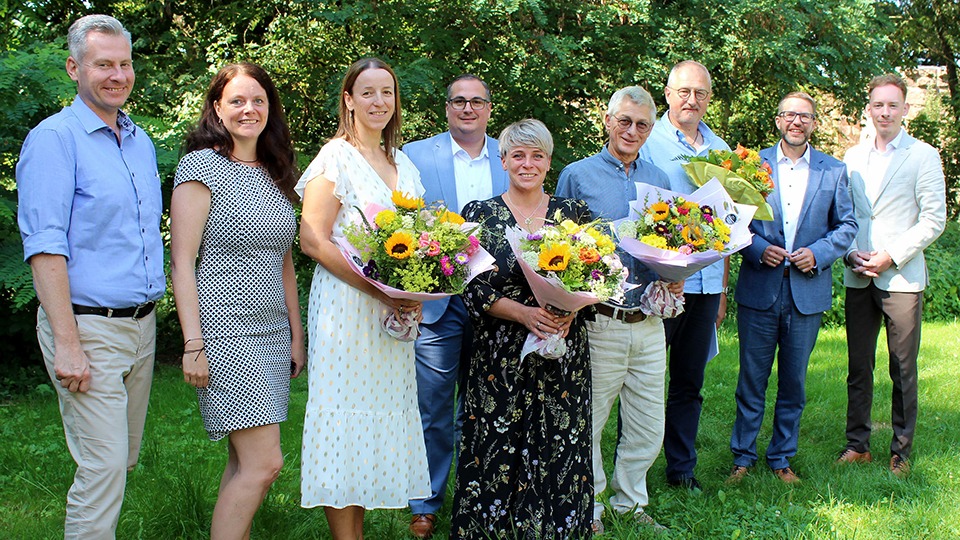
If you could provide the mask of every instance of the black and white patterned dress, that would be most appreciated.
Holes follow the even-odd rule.
[[[236,430],[286,421],[290,382],[291,334],[282,281],[283,258],[292,246],[297,226],[293,206],[271,179],[265,169],[251,167],[231,161],[209,148],[187,154],[180,162],[175,177],[174,187],[189,181],[199,181],[211,190],[211,204],[199,251],[196,273],[202,334],[210,373],[208,387],[196,389],[204,424],[211,440],[218,440]]]

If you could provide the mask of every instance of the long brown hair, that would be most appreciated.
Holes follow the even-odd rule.
[[[339,104],[339,126],[334,138],[343,138],[347,141],[353,143],[357,137],[353,112],[347,108],[345,94],[352,94],[354,84],[361,73],[370,69],[383,69],[391,75],[394,85],[394,113],[382,132],[382,139],[387,158],[390,163],[394,165],[394,153],[398,145],[398,141],[401,124],[401,104],[398,80],[395,73],[389,65],[377,58],[370,57],[357,60],[348,69],[342,82]]]
[[[234,145],[233,138],[219,120],[215,106],[222,97],[225,86],[238,75],[246,75],[256,80],[266,92],[268,101],[268,117],[266,125],[257,140],[257,158],[266,168],[271,178],[285,196],[294,203],[299,199],[293,190],[298,180],[295,158],[291,137],[285,118],[278,91],[266,71],[259,65],[244,62],[225,66],[216,74],[210,84],[204,101],[200,119],[196,127],[187,135],[184,145],[185,152],[209,148],[215,149],[221,156],[228,157],[232,153]]]

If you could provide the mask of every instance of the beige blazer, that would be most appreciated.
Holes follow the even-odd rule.
[[[859,231],[847,255],[855,250],[872,251],[886,250],[894,264],[877,278],[866,278],[856,274],[847,267],[844,278],[844,285],[854,288],[866,288],[872,280],[879,289],[896,292],[921,292],[927,286],[928,279],[923,250],[938,238],[945,226],[946,215],[944,175],[938,151],[930,145],[916,139],[904,132],[900,146],[895,150],[875,200],[869,200],[865,192],[864,176],[867,172],[867,161],[873,141],[866,141],[848,150],[844,158],[849,174],[849,186]]]

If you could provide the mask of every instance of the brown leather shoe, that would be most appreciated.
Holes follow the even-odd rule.
[[[745,477],[749,475],[749,469],[746,467],[735,465],[732,468],[730,473],[725,481],[725,484],[732,485],[739,484]]]
[[[787,484],[792,484],[799,483],[801,480],[789,466],[785,468],[777,469],[773,470],[774,474],[782,481]]]
[[[891,472],[897,477],[902,479],[909,475],[910,467],[908,460],[905,459],[898,455],[894,454],[891,458],[889,467]]]
[[[872,462],[872,456],[870,452],[858,452],[850,448],[846,448],[839,456],[836,461],[837,464],[858,463],[868,463]]]
[[[435,523],[437,518],[435,514],[414,514],[409,527],[410,532],[415,538],[422,539],[428,539],[433,536],[435,529]]]

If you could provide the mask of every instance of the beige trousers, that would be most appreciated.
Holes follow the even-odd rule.
[[[125,489],[126,473],[136,465],[140,449],[152,380],[155,353],[156,319],[155,311],[140,319],[128,318],[109,318],[96,315],[76,315],[82,347],[90,362],[91,384],[86,393],[72,393],[59,384],[54,371],[54,342],[51,327],[42,306],[38,312],[37,333],[48,374],[57,392],[67,445],[77,467],[73,483],[67,494],[64,539],[114,539]]]

